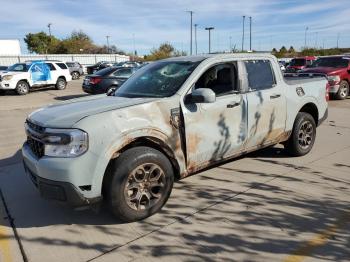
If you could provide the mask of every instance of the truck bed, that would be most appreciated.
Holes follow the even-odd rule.
[[[290,85],[296,85],[305,83],[314,82],[323,81],[327,79],[325,75],[315,75],[311,76],[303,74],[298,74],[300,75],[284,75],[284,79],[287,84]]]

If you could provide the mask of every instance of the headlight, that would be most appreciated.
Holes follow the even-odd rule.
[[[13,75],[6,75],[2,77],[3,80],[8,81],[12,79],[13,77]]]
[[[45,145],[44,153],[46,156],[59,157],[75,157],[79,156],[83,154],[87,151],[88,147],[88,135],[84,131],[77,129],[53,129],[47,128],[44,136],[43,141]]]
[[[328,76],[327,78],[329,82],[339,82],[340,80],[340,76],[336,75],[334,76]]]

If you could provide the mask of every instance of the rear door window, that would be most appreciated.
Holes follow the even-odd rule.
[[[250,60],[244,62],[246,68],[248,81],[249,89],[253,91],[260,90],[268,89],[273,87],[276,83],[273,71],[272,70],[271,64],[269,60]]]
[[[52,63],[47,63],[45,64],[49,67],[50,71],[55,71],[56,69]]]
[[[67,66],[63,63],[55,63],[62,69],[67,69]]]

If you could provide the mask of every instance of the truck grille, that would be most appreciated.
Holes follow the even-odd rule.
[[[44,145],[43,143],[28,136],[27,139],[27,143],[32,151],[36,157],[41,158],[44,154]]]
[[[26,123],[27,143],[33,153],[36,157],[40,158],[45,155],[44,154],[44,144],[40,139],[44,133],[45,129],[45,128],[31,122],[27,120]]]

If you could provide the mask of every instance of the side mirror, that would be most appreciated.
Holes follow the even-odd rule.
[[[186,98],[185,102],[188,103],[212,103],[216,101],[216,95],[211,89],[205,88],[200,88],[192,91],[192,93],[186,96]]]
[[[113,95],[116,90],[116,89],[117,88],[113,87],[109,89],[108,89],[106,93],[107,96],[109,96]]]

